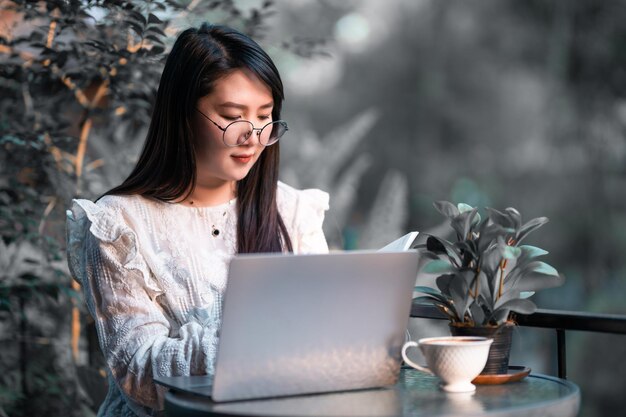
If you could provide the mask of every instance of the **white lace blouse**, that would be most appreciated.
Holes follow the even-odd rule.
[[[226,283],[229,261],[236,251],[236,231],[237,217],[235,200],[215,207],[192,207],[158,201],[138,196],[106,196],[95,204],[87,200],[74,200],[72,209],[67,212],[68,261],[72,274],[82,285],[88,309],[95,321],[101,349],[108,365],[109,392],[97,416],[138,416],[157,415],[162,408],[164,391],[153,383],[152,376],[212,375],[221,319],[222,296]],[[295,253],[325,253],[328,248],[322,229],[324,213],[328,208],[328,194],[316,189],[298,190],[279,182],[277,193],[277,205],[289,234]]]

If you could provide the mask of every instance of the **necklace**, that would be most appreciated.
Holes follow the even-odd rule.
[[[231,211],[231,207],[236,199],[232,199],[230,200],[229,200],[225,209],[222,213],[221,218],[222,216],[222,228],[225,228],[227,224],[229,212]],[[211,229],[211,235],[215,238],[217,238],[221,233],[221,231],[219,227],[218,227],[214,224],[212,224]]]
[[[235,199],[229,200],[225,209],[221,214],[220,219],[222,221],[213,222],[211,226],[211,235],[215,238],[219,237],[223,230],[226,226],[230,209]],[[189,200],[189,206],[194,204],[193,200]]]
[[[224,210],[221,214],[221,221],[216,222],[212,223],[211,228],[211,235],[215,238],[219,237],[222,233],[227,224],[228,216],[230,210],[232,205],[235,200],[235,197],[227,202],[226,208]],[[193,206],[194,204],[194,200],[188,200],[188,205]]]
[[[221,233],[219,228],[214,224],[212,224],[211,229],[211,235],[215,238],[217,238],[220,234]],[[226,220],[228,212],[229,211],[224,211],[222,214],[223,222],[224,227],[226,224]]]

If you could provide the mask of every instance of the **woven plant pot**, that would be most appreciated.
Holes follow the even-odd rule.
[[[477,336],[495,339],[491,346],[487,362],[480,375],[491,375],[506,374],[508,369],[513,330],[515,325],[511,323],[506,323],[497,327],[479,327],[457,326],[453,324],[449,325],[452,336]]]

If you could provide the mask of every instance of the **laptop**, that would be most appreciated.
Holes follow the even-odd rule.
[[[223,316],[214,377],[205,376],[156,377],[155,382],[175,390],[209,397],[215,402],[254,399],[361,389],[388,386],[396,383],[401,365],[400,349],[405,340],[419,255],[416,251],[350,251],[318,255],[286,255],[276,254],[238,255],[231,260],[228,281],[224,296]]]

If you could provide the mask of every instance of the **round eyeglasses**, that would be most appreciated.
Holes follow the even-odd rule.
[[[228,124],[225,128],[222,127],[199,110],[195,110],[212,123],[223,132],[223,141],[226,146],[231,147],[235,147],[243,145],[252,135],[255,130],[260,144],[267,147],[275,143],[289,130],[286,122],[282,120],[273,121],[260,128],[255,128],[252,122],[245,120],[237,120]]]

